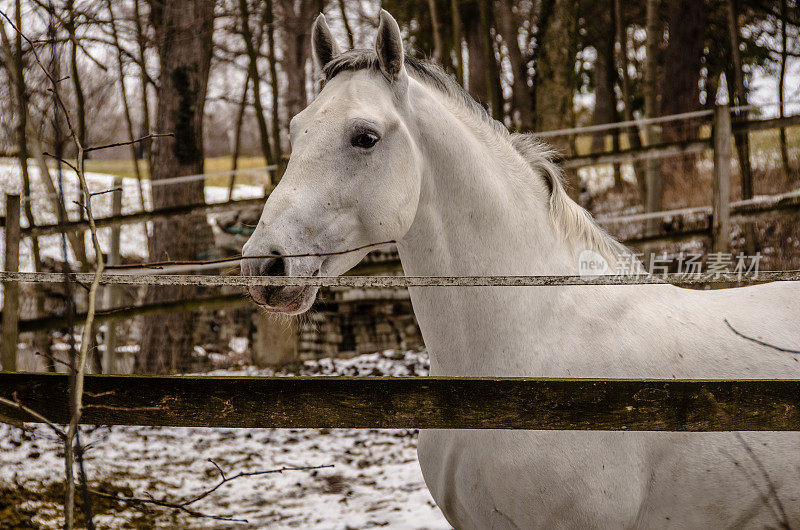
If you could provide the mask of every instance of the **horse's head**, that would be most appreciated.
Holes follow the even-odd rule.
[[[322,15],[314,23],[312,37],[314,59],[329,79],[317,98],[290,121],[292,154],[283,178],[268,198],[258,225],[243,250],[242,275],[280,276],[333,276],[342,274],[358,263],[369,250],[339,254],[325,254],[404,237],[414,220],[421,186],[420,156],[403,119],[408,99],[409,78],[404,65],[404,55],[400,31],[396,21],[382,10],[374,55],[361,52],[340,52]],[[317,287],[249,287],[255,301],[269,310],[294,314],[307,310],[316,298]],[[374,68],[352,68],[354,54],[374,60]],[[257,258],[266,254],[292,255],[323,254],[278,258]]]

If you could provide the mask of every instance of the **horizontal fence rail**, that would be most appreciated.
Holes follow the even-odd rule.
[[[576,135],[609,131],[625,128],[641,127],[646,125],[675,122],[713,116],[713,109],[706,109],[697,111],[617,122],[553,130],[535,132],[531,135],[541,138],[568,135]],[[782,118],[773,118],[749,120],[739,120],[734,124],[734,128],[749,130],[759,130],[800,125],[800,121],[795,120],[796,116],[790,116]],[[730,107],[730,112],[734,114],[744,111],[760,109],[779,105],[775,102],[762,105],[751,105]],[[789,102],[783,104],[797,104],[800,100]]]
[[[706,285],[740,283],[744,284],[780,281],[800,281],[800,270],[784,271],[760,271],[756,273],[717,272],[697,274],[687,274],[673,273],[661,275],[605,275],[596,277],[568,276],[350,276],[328,277],[266,276],[216,276],[182,275],[120,274],[102,274],[99,283],[105,285],[191,285],[211,287],[222,286],[306,286],[325,287],[338,286],[366,288],[441,287],[522,287],[553,286],[669,284],[680,285]],[[62,283],[68,278],[73,281],[84,283],[93,281],[94,273],[0,272],[0,281],[40,283]]]
[[[658,159],[701,152],[711,148],[711,144],[708,139],[696,140],[666,143],[637,148],[633,148],[612,152],[601,152],[564,158],[560,165],[567,169],[576,169],[588,166],[599,165],[640,160]]]
[[[110,376],[87,375],[85,382],[85,406],[81,421],[86,424],[234,428],[400,428],[670,431],[800,431],[800,380],[642,380],[485,378],[217,377]],[[17,401],[55,423],[68,422],[66,374],[0,373],[0,397]],[[13,421],[36,421],[19,408],[0,404],[0,415]]]
[[[166,208],[149,211],[144,211],[107,217],[100,217],[95,219],[96,228],[107,228],[190,215],[204,214],[264,207],[265,197],[247,199],[239,199],[216,203],[204,203]],[[41,236],[59,234],[65,231],[88,230],[90,227],[87,219],[77,221],[68,221],[63,223],[45,224],[22,228],[21,233],[23,237]]]

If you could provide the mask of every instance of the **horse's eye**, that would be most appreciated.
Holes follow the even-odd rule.
[[[369,149],[373,147],[379,140],[379,136],[372,132],[362,132],[353,136],[351,140],[351,144],[355,147],[365,149]]]

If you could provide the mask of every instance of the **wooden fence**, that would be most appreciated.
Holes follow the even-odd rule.
[[[469,378],[277,377],[192,377],[87,375],[85,381],[85,403],[81,422],[88,424],[236,428],[403,428],[672,431],[800,431],[800,380],[633,380],[593,379]],[[0,373],[0,397],[21,402],[53,422],[66,423],[69,417],[66,374]],[[8,421],[37,421],[18,408],[0,405],[0,414]]]

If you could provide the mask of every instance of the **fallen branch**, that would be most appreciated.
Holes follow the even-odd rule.
[[[230,516],[224,516],[207,514],[194,510],[189,507],[212,494],[225,484],[242,478],[281,473],[288,471],[308,471],[335,467],[331,464],[315,466],[295,467],[283,467],[271,470],[251,472],[244,472],[228,477],[216,462],[209,459],[219,473],[221,479],[216,485],[182,502],[175,502],[164,499],[158,499],[145,492],[146,497],[124,497],[95,490],[90,491],[95,495],[120,502],[136,505],[151,505],[179,510],[191,516],[229,522],[247,523],[249,520]]]

